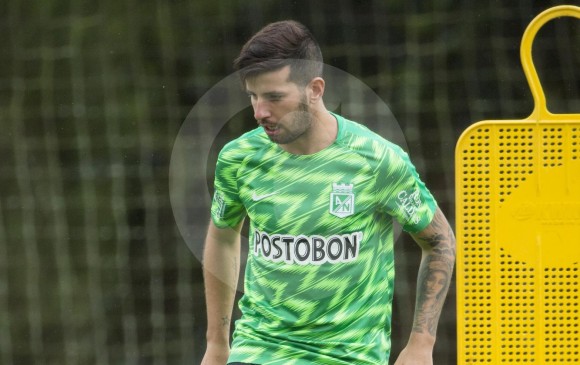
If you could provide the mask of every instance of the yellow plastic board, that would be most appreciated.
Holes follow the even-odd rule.
[[[580,18],[580,6],[557,6],[543,12],[532,21],[524,33],[520,54],[523,67],[534,98],[535,106],[531,115],[523,120],[489,120],[476,123],[466,130],[459,139],[456,150],[457,297],[458,364],[580,364],[580,114],[553,114],[547,110],[545,96],[532,61],[532,43],[539,29],[548,21],[564,16]]]

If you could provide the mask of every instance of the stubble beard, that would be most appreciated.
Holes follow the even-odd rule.
[[[277,136],[269,136],[270,140],[275,143],[283,145],[288,144],[293,142],[305,134],[310,129],[312,122],[312,117],[309,106],[306,101],[306,96],[303,96],[296,111],[292,112],[293,115],[289,116],[294,119],[289,127],[285,129],[287,133],[282,133]]]

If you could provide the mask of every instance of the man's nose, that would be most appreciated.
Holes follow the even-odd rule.
[[[261,100],[257,100],[254,104],[254,116],[257,121],[267,118],[271,116],[270,110],[267,102]]]

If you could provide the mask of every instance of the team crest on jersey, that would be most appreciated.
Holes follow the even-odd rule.
[[[343,218],[354,214],[355,206],[355,196],[353,192],[353,184],[346,184],[332,183],[333,190],[330,196],[330,212],[331,214],[340,218]]]

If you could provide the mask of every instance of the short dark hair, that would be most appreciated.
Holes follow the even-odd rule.
[[[234,68],[239,71],[242,82],[249,78],[265,72],[276,71],[288,65],[290,66],[290,73],[289,80],[303,86],[307,85],[313,78],[322,76],[323,62],[322,54],[319,46],[309,29],[302,24],[292,20],[287,20],[268,24],[257,33],[243,46],[239,55],[234,62]]]

